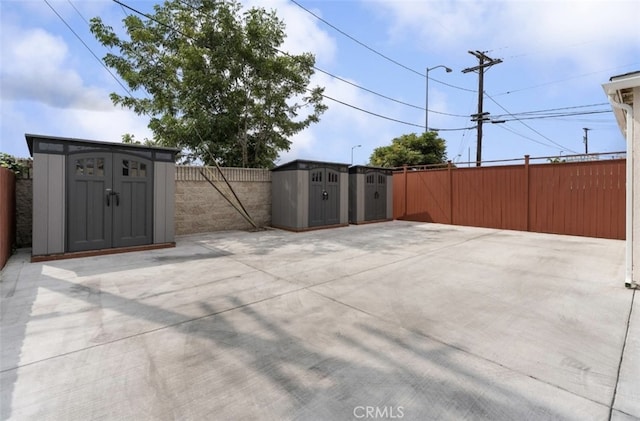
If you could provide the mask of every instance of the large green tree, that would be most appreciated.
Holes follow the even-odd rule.
[[[437,164],[447,162],[445,140],[439,137],[437,132],[433,131],[429,131],[418,135],[414,133],[403,135],[392,140],[390,145],[376,148],[369,159],[372,165],[383,167],[398,167],[405,164],[412,165],[416,165]]]
[[[132,13],[123,20],[126,36],[121,37],[98,17],[91,19],[91,30],[99,42],[115,51],[104,56],[105,63],[116,71],[129,86],[131,95],[110,94],[113,103],[150,117],[149,126],[157,143],[182,149],[185,155],[212,164],[214,159],[223,166],[272,167],[280,151],[289,150],[291,136],[317,121],[326,108],[322,101],[322,88],[307,89],[316,59],[309,53],[295,55],[278,52],[285,39],[285,25],[274,12],[259,8],[244,10],[236,0],[168,0],[154,7],[154,13],[142,17]]]

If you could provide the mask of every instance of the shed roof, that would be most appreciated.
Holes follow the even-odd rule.
[[[273,168],[272,171],[300,170],[307,170],[315,168],[332,168],[339,171],[344,172],[348,171],[349,164],[342,163],[328,162],[308,160],[302,160],[298,159]]]
[[[35,141],[42,141],[60,144],[70,144],[87,146],[91,147],[124,150],[137,151],[145,150],[158,151],[171,153],[173,157],[180,151],[179,149],[166,147],[141,145],[135,144],[129,144],[117,142],[108,142],[55,136],[25,133],[25,136],[31,157],[34,152],[33,146]]]
[[[384,173],[389,175],[393,173],[393,170],[390,168],[374,166],[358,165],[353,166],[349,167],[349,174],[364,173],[370,171],[376,171]]]

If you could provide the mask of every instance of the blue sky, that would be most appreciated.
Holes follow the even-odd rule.
[[[384,119],[326,99],[329,109],[317,124],[293,137],[291,150],[282,154],[279,163],[298,158],[350,163],[352,151],[355,164],[365,164],[374,148],[386,144],[399,135],[424,131],[426,95],[424,69],[444,65],[454,70],[448,74],[440,67],[429,72],[429,126],[441,129],[440,136],[446,140],[448,158],[460,163],[476,156],[476,130],[449,130],[474,126],[468,116],[477,111],[477,73],[462,73],[463,69],[478,65],[478,60],[467,51],[486,51],[489,57],[504,61],[485,71],[484,110],[507,123],[484,125],[483,160],[493,160],[533,156],[548,156],[584,152],[583,127],[589,128],[589,152],[623,151],[626,146],[601,87],[611,76],[640,70],[640,2],[636,0],[552,1],[453,1],[353,0],[331,1],[297,0],[299,4],[370,48],[365,48],[288,0],[249,0],[243,4],[275,9],[287,26],[288,37],[283,49],[296,53],[307,51],[315,53],[317,68],[397,101],[391,101],[317,71],[311,84],[324,86],[326,95],[359,108],[402,122]],[[98,16],[118,30],[127,10],[110,0],[47,0],[82,40],[78,39],[44,0],[1,0],[0,5],[0,101],[1,117],[0,150],[17,156],[28,156],[24,133],[31,133],[117,142],[123,133],[132,133],[139,139],[152,136],[145,117],[110,104],[109,92],[125,92],[92,54],[102,58],[107,51],[92,36],[84,19]],[[143,12],[151,11],[155,1],[122,1]],[[544,110],[563,114],[594,112],[590,114],[545,118],[549,113],[529,113]]]

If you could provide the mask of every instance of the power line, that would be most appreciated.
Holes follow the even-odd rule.
[[[436,128],[432,128],[433,131],[438,131],[436,132],[445,131],[465,131],[472,130],[476,129],[476,126],[468,126],[470,127],[448,129]]]
[[[519,112],[517,113],[512,113],[512,115],[518,115],[531,114],[548,112],[553,111],[567,110],[571,109],[586,108],[609,105],[609,103],[603,102],[604,103],[600,103],[584,105],[571,106],[539,110]]]
[[[93,56],[128,94],[133,97],[133,94],[122,84],[102,61],[70,26],[54,8],[49,4],[47,0],[45,2],[89,51]],[[323,94],[320,94],[325,98],[368,114],[381,118],[407,125],[418,127],[423,127],[420,125],[404,121],[373,112],[336,99]],[[555,116],[520,118],[515,117],[518,114],[524,114],[566,109],[578,108],[601,105],[605,105],[608,103],[601,103],[588,105],[558,108],[554,109],[534,111],[512,114],[508,114],[516,120],[539,118],[561,117],[573,115],[582,115],[596,113],[596,112],[567,114]],[[403,102],[360,86],[321,69],[317,68],[315,69],[344,82],[389,100],[423,110],[425,108]],[[112,0],[116,3],[125,11],[124,7],[170,29],[179,33],[187,38],[192,39],[177,29],[155,19],[150,16],[131,7],[117,0]],[[439,131],[466,131],[476,128],[476,125],[471,127],[448,129],[435,129]],[[85,22],[89,23],[70,0],[68,0],[69,3]],[[459,117],[468,117],[460,115],[433,111],[435,113]],[[494,99],[489,98],[502,108]],[[601,112],[611,112],[609,110]],[[285,54],[287,53],[277,50]],[[562,147],[564,146],[557,144]]]
[[[128,88],[124,86],[122,82],[117,78],[105,64],[92,50],[82,39],[75,31],[65,20],[53,7],[47,0],[43,0],[49,7],[60,19],[67,27],[76,37],[87,49],[92,55],[107,71],[112,77],[129,95],[133,97],[133,95]]]
[[[536,116],[518,117],[514,116],[514,118],[510,119],[505,119],[495,116],[494,119],[498,119],[505,121],[514,121],[529,120],[533,120],[553,118],[558,118],[576,116],[587,115],[608,113],[612,113],[612,110],[595,110],[597,111],[584,112],[568,113],[545,115]]]
[[[322,97],[333,101],[349,107],[368,114],[384,119],[411,126],[420,127],[422,128],[422,125],[412,123],[400,120],[390,117],[386,116],[367,110],[361,108],[345,102],[336,99],[324,94],[321,94]]]
[[[383,98],[403,105],[418,109],[424,111],[427,109],[425,107],[419,106],[389,97],[385,95],[367,88],[359,85],[327,71],[319,68],[314,65],[312,67],[316,70],[320,72],[328,75],[340,81]],[[467,118],[469,115],[463,115],[441,112],[442,111],[428,110],[434,113],[449,116]],[[292,55],[288,53],[277,48],[273,48],[282,54],[286,55],[290,57]]]
[[[379,114],[336,99],[328,96],[324,94],[320,94],[322,97],[363,112],[387,120],[397,122],[403,124],[422,128],[423,126]],[[116,3],[117,3],[138,14],[180,34],[188,39],[194,40],[192,37],[188,36],[170,25],[159,21],[151,16],[139,11],[136,9],[118,0],[111,0]],[[475,126],[470,128],[440,129],[434,129],[438,131],[447,131],[468,130],[476,127]],[[307,88],[308,92],[312,90]]]
[[[346,83],[359,89],[366,91],[375,95],[394,102],[424,111],[425,111],[425,107],[412,104],[401,101],[394,98],[389,97],[385,95],[352,82],[341,77],[319,68],[314,65],[313,68],[320,72],[328,75],[344,83]],[[469,115],[463,115],[441,112],[442,111],[428,110],[431,112],[438,114],[456,117],[460,117],[467,118]],[[276,49],[283,54],[290,55],[283,51]]]
[[[67,0],[68,2],[77,13],[88,26],[90,25],[89,23],[81,13],[71,1],[72,0]]]
[[[308,13],[335,30],[363,47],[385,59],[411,72],[421,76],[425,77],[425,74],[409,67],[391,58],[376,50],[355,38],[324,19],[303,6],[295,0],[290,1]]]
[[[639,63],[632,63],[627,65],[621,66],[611,69],[604,70],[578,75],[563,79],[559,80],[551,81],[540,84],[508,91],[503,92],[493,95],[498,96],[506,95],[527,90],[533,89],[554,84],[560,83],[579,78],[595,75],[600,73],[607,72],[621,68],[637,65]]]
[[[389,97],[377,92],[367,88],[363,87],[345,79],[335,75],[331,73],[318,68],[314,66],[314,69],[320,72],[328,75],[342,82],[350,85],[373,94],[383,98],[397,103],[424,111],[426,107],[423,107],[411,104]]]
[[[397,61],[378,51],[352,36],[306,8],[296,1],[294,0],[289,0],[293,3],[320,21],[324,23],[338,32],[348,38],[370,51],[379,56],[395,64],[400,67],[413,73],[426,78],[427,77],[426,73],[421,72],[411,68]],[[452,88],[470,92],[476,92],[475,90],[461,87],[444,82],[430,77],[430,80]]]
[[[552,149],[556,149],[556,146],[553,146],[547,143],[542,142],[532,138],[524,135],[512,129],[507,126],[501,124],[497,126],[502,129],[510,132],[516,135],[533,142]],[[576,151],[571,151],[574,152]]]
[[[423,107],[408,103],[388,96],[368,88],[359,85],[318,67],[314,65],[312,67],[317,71],[318,71],[334,78],[344,83],[348,84],[357,88],[373,94],[380,97],[406,106],[418,109],[424,111],[426,107]],[[188,3],[183,0],[179,0],[182,4],[188,7],[197,12],[202,13],[200,10]],[[274,50],[282,54],[287,56],[292,57],[292,55],[280,49],[273,47]],[[466,116],[458,116],[461,117],[468,117]]]
[[[334,78],[340,81],[390,101],[398,103],[406,106],[425,111],[425,107],[412,104],[393,98],[368,88],[362,86],[336,75],[330,72],[313,65],[313,68],[318,71]],[[432,112],[438,114],[463,118],[467,118],[467,115],[452,114],[433,110],[429,110]],[[197,12],[202,13],[199,9],[188,3],[183,0],[178,0],[184,5]],[[274,49],[282,54],[291,57],[291,54],[274,47]],[[435,81],[437,80],[429,78]]]
[[[329,96],[325,94],[321,94],[322,97],[328,99],[346,106],[368,114],[384,119],[403,124],[407,125],[412,126],[423,128],[423,126],[419,124],[416,124],[404,121],[373,112],[359,107],[342,101]],[[475,129],[475,125],[471,127],[457,128],[440,129],[434,128],[433,131],[457,131]],[[308,88],[307,90],[311,92]]]
[[[518,121],[523,125],[535,133],[552,143],[566,150],[571,152],[578,153],[578,152],[556,142],[544,135],[527,124],[523,122],[516,116],[512,114],[504,107],[500,104],[493,98],[489,95],[485,93],[488,98],[502,109],[508,114]]]
[[[465,130],[462,135],[458,151],[458,155],[461,155],[466,147],[468,147],[468,145],[470,138],[466,136],[466,140],[465,137],[467,133]],[[475,104],[471,103],[470,102],[469,108],[468,106],[469,111],[467,115],[471,114]],[[470,146],[468,150],[469,157],[468,161],[470,162],[471,161],[470,156]]]

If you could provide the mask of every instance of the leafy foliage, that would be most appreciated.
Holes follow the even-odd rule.
[[[17,159],[13,156],[6,153],[0,153],[0,167],[6,168],[12,171],[16,174],[20,174],[25,172],[29,169]]]
[[[416,165],[437,164],[447,162],[445,140],[438,137],[438,132],[430,131],[418,135],[414,133],[403,135],[392,140],[391,145],[379,147],[374,150],[370,158],[370,164],[382,167],[398,167],[405,164],[410,165]]]
[[[322,88],[307,89],[315,61],[313,54],[290,55],[277,52],[285,40],[284,23],[271,11],[255,7],[242,12],[240,4],[234,0],[168,0],[154,7],[155,13],[145,20],[131,14],[123,20],[128,39],[122,39],[98,17],[91,19],[91,31],[104,46],[119,50],[119,55],[110,53],[104,57],[105,63],[116,71],[138,96],[111,94],[112,102],[150,117],[149,127],[160,145],[181,148],[192,158],[211,164],[214,156],[218,163],[227,166],[272,167],[280,151],[289,149],[291,136],[316,122],[327,107],[322,102]]]
[[[146,138],[142,142],[138,140],[135,139],[135,135],[128,133],[126,133],[121,136],[122,143],[127,144],[131,144],[149,146],[158,146],[156,142],[150,139]]]

